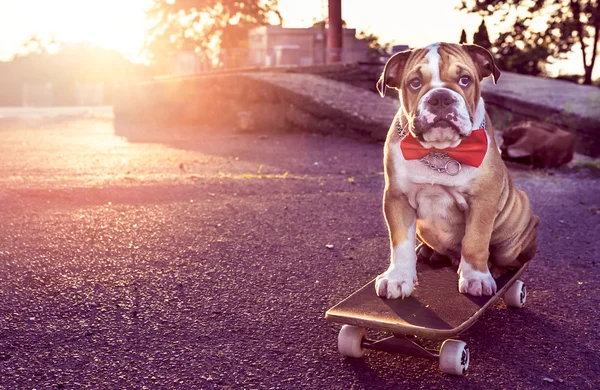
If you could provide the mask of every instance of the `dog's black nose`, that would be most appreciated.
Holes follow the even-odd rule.
[[[427,98],[425,104],[432,113],[437,113],[450,107],[458,103],[458,99],[447,89],[438,89],[431,93]]]

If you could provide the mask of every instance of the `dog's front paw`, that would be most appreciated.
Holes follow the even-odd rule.
[[[489,270],[486,272],[482,272],[474,270],[466,263],[462,259],[459,269],[459,280],[458,287],[460,293],[467,293],[473,296],[480,296],[484,295],[488,296],[496,294],[497,289],[496,283]]]
[[[417,282],[416,269],[409,270],[394,268],[389,268],[388,270],[376,278],[375,288],[378,296],[389,299],[395,299],[400,297],[405,298],[409,297],[412,293]]]

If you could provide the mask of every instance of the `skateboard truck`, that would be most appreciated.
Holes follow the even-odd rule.
[[[385,352],[396,353],[433,360],[439,360],[440,368],[442,372],[455,375],[463,375],[468,368],[470,360],[470,353],[465,342],[458,340],[445,340],[442,344],[440,350],[433,350],[426,348],[417,342],[401,334],[396,334],[380,340],[371,340],[366,337],[366,329],[351,325],[343,325],[338,336],[338,349],[341,355],[349,357],[358,358],[363,356],[367,349],[377,350]]]

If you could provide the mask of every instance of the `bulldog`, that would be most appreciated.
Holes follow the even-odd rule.
[[[383,207],[391,243],[391,261],[388,269],[376,278],[376,292],[381,297],[391,299],[409,297],[417,284],[416,260],[451,260],[458,269],[458,291],[475,296],[496,294],[496,278],[509,269],[518,268],[534,257],[537,249],[537,228],[540,219],[532,213],[527,195],[516,188],[499,152],[490,119],[486,112],[480,84],[484,78],[491,76],[496,84],[500,73],[490,52],[480,46],[438,43],[427,47],[397,53],[387,62],[377,86],[382,98],[389,87],[399,91],[400,107],[387,136],[384,152],[385,184]],[[417,238],[422,243],[415,252]]]

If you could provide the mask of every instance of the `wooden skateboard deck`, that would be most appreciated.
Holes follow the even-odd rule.
[[[419,284],[409,298],[388,300],[377,296],[375,290],[375,279],[327,311],[325,317],[327,321],[387,331],[400,335],[411,335],[434,339],[452,338],[463,332],[476,322],[482,313],[497,302],[526,269],[528,264],[517,270],[509,272],[497,279],[497,295],[482,297],[476,297],[458,292],[458,276],[455,267],[430,265],[432,264],[420,261],[416,263]]]

